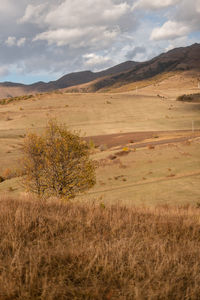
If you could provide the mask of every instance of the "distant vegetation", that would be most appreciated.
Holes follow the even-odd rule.
[[[26,100],[30,99],[34,97],[34,95],[26,95],[22,96],[12,97],[8,98],[0,99],[0,105],[4,105],[8,104],[12,102],[14,102],[22,100]]]
[[[189,208],[159,208],[153,209],[120,207],[116,205],[110,207],[103,203],[98,204],[76,203],[47,202],[30,200],[7,199],[0,199],[0,263],[1,267],[0,286],[0,299],[9,299],[37,300],[76,299],[174,299],[178,300],[189,299],[199,299],[200,291],[200,264],[199,209]]]
[[[54,120],[50,120],[43,135],[38,135],[34,133],[30,133],[26,135],[22,149],[23,155],[22,162],[24,178],[24,184],[28,191],[33,192],[39,195],[50,196],[57,196],[61,197],[74,198],[76,194],[87,190],[95,184],[95,165],[89,158],[89,146],[80,137],[77,133],[73,133],[68,130],[65,125],[60,125]]]
[[[188,94],[188,95],[186,94],[182,95],[177,98],[178,101],[189,102],[200,102],[200,93],[197,93],[193,94]]]

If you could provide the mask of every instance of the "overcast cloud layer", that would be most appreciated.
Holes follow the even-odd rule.
[[[127,60],[143,61],[175,47],[189,45],[195,42],[200,42],[200,0],[98,0],[22,0],[0,0],[0,81],[8,80],[27,83],[39,80],[53,80],[62,75],[70,72],[89,69],[95,71],[109,67]]]

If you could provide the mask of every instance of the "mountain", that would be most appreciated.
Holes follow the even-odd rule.
[[[166,72],[185,71],[189,71],[194,70],[200,71],[200,44],[196,44],[186,47],[177,48],[169,51],[167,53],[163,53],[156,57],[148,61],[139,63],[134,66],[131,70],[110,76],[98,79],[85,86],[81,86],[81,90],[86,92],[88,91],[95,92],[101,90],[107,90],[112,87],[114,88],[134,82],[140,81],[151,78],[157,75],[162,74]]]
[[[65,75],[59,79],[55,81],[51,81],[47,83],[41,81],[28,85],[18,83],[6,82],[0,83],[0,96],[1,98],[5,97],[9,97],[23,95],[29,93],[34,93],[47,92],[51,91],[70,87],[90,82],[99,78],[115,75],[119,73],[127,71],[131,69],[138,64],[136,63],[138,62],[130,61],[125,62],[105,70],[98,72],[85,71],[72,73]]]
[[[44,82],[39,82],[29,85],[8,82],[0,83],[0,97],[10,97],[33,93],[47,92],[55,90],[62,89],[73,92],[86,92],[107,91],[111,89],[117,88],[127,84],[155,77],[160,74],[178,71],[182,72],[194,70],[200,71],[200,44],[196,44],[186,47],[177,48],[161,54],[158,56],[148,61],[137,63],[139,62],[129,61],[125,62],[103,71],[97,72],[85,71],[67,74],[57,80],[46,83]]]

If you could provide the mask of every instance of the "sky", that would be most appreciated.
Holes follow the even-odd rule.
[[[194,43],[200,43],[200,0],[47,0],[0,0],[0,82],[9,81],[25,83],[30,83],[38,81],[48,81],[57,79],[67,73],[85,70],[99,71],[128,60],[145,61],[153,57],[176,47],[188,46]]]

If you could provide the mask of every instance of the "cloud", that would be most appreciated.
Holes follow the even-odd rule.
[[[120,4],[115,4],[113,0],[83,0],[85,1],[77,0],[64,0],[61,4],[56,6],[48,12],[44,18],[44,23],[48,24],[50,28],[57,28],[64,27],[69,28],[91,26],[91,24],[100,25],[100,26],[104,25],[106,26],[118,20],[127,13],[130,7],[125,1],[120,1]]]
[[[94,45],[96,49],[101,49],[112,43],[124,30],[127,31],[132,30],[132,26],[137,25],[136,19],[132,15],[130,19],[130,6],[127,1],[121,0],[118,1],[114,0],[87,0],[83,1],[77,0],[72,1],[70,0],[66,0],[59,3],[49,5],[45,4],[41,5],[27,5],[24,16],[20,19],[19,23],[31,23],[40,24],[40,27],[46,29],[43,31],[38,33],[33,39],[33,41],[46,41],[50,45],[54,44],[59,47],[60,46],[68,45],[72,47],[86,47],[93,49]],[[128,17],[129,22],[126,21]]]
[[[189,34],[190,30],[190,28],[186,25],[183,23],[181,23],[173,21],[167,21],[162,27],[158,27],[153,30],[150,39],[153,40],[162,40],[171,39],[169,40],[175,39],[182,36]]]
[[[137,2],[133,4],[132,9],[132,10],[139,9],[137,8],[142,9],[156,10],[168,7],[174,5],[179,2],[181,1],[179,0],[140,0],[136,1]]]
[[[26,38],[24,37],[22,38],[20,38],[17,42],[17,46],[19,47],[24,46],[25,42],[26,42]]]
[[[9,47],[17,46],[19,47],[24,46],[25,42],[26,42],[26,38],[24,37],[21,38],[17,40],[16,37],[10,36],[9,36],[5,42],[5,44]]]
[[[0,32],[0,43],[1,51],[0,60],[1,74],[5,74],[6,81],[13,73],[26,80],[38,77],[38,80],[45,80],[45,76],[51,80],[67,73],[86,69],[97,70],[117,64],[129,59],[140,61],[146,60],[174,46],[185,46],[194,42],[198,42],[200,38],[200,0],[97,0],[16,0],[0,0],[0,28],[4,28]],[[10,75],[6,78],[7,70],[10,70]]]
[[[195,31],[200,31],[200,4],[199,0],[182,0],[178,6],[174,14],[175,15],[172,15],[170,19],[165,22],[161,27],[158,27],[154,28],[151,34],[150,39],[153,40],[172,40],[177,38],[186,36]]]
[[[42,17],[45,9],[47,8],[47,4],[41,3],[43,4],[35,5],[35,6],[30,4],[26,7],[25,14],[17,21],[20,23],[24,23],[28,22],[33,23],[38,23],[42,21]]]
[[[5,40],[5,44],[9,47],[11,47],[15,45],[16,43],[16,38],[14,37],[10,37],[12,36],[8,37],[6,41]]]
[[[105,27],[101,26],[102,27],[97,27],[93,26],[93,27],[78,28],[62,29],[47,31],[37,35],[33,40],[34,41],[43,40],[48,42],[48,44],[55,44],[58,46],[62,46],[67,45],[71,47],[88,47],[86,46],[95,47],[100,43],[101,47],[103,43],[105,46],[108,42],[110,44],[115,37],[117,36],[118,32],[118,28],[114,28],[109,30]]]
[[[173,49],[178,47],[182,47],[187,46],[188,41],[186,36],[182,37],[181,37],[174,40],[170,41],[170,45],[169,43],[168,45],[165,49],[165,53],[166,52]]]
[[[86,67],[89,67],[93,69],[99,69],[103,68],[103,67],[108,65],[108,63],[112,64],[112,60],[107,56],[104,56],[98,55],[94,53],[91,53],[83,55],[84,60],[85,59],[84,63]]]
[[[132,59],[138,54],[142,54],[146,53],[146,48],[141,46],[136,46],[138,47],[135,47],[131,50],[128,51],[126,55],[127,60],[128,59]]]

